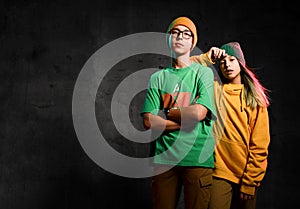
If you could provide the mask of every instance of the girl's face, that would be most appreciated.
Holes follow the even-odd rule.
[[[185,54],[190,53],[192,46],[193,37],[192,33],[187,27],[180,25],[179,25],[175,27],[170,31],[170,41],[171,47],[173,51],[177,56]]]
[[[241,68],[238,61],[236,57],[228,55],[229,56],[227,56],[221,60],[220,61],[220,68],[223,75],[229,82],[229,83],[236,84],[241,84],[241,77],[240,72],[241,74]]]

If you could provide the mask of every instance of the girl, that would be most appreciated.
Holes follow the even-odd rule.
[[[223,45],[220,49],[214,47],[205,54],[208,60],[213,63],[214,58],[213,54],[217,54],[222,59],[218,59],[219,69],[219,80],[215,79],[214,91],[217,114],[217,120],[214,125],[215,149],[215,167],[213,173],[213,184],[209,209],[254,209],[256,206],[256,192],[262,181],[265,175],[267,166],[268,148],[270,142],[269,127],[269,121],[267,108],[270,104],[267,95],[267,89],[263,87],[251,69],[246,64],[242,50],[238,42],[231,42]],[[195,61],[200,60],[200,56],[194,58]]]

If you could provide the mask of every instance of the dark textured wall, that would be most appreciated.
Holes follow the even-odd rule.
[[[0,80],[1,84],[0,93],[1,100],[0,129],[0,209],[7,209],[65,209],[74,208],[95,209],[118,209],[122,208],[151,209],[150,179],[132,179],[111,174],[94,163],[84,151],[79,143],[73,126],[72,115],[72,97],[74,85],[83,66],[92,54],[104,45],[120,37],[139,32],[164,32],[170,21],[177,16],[187,15],[196,20],[199,34],[198,47],[204,51],[229,41],[236,40],[242,44],[249,66],[261,67],[258,76],[269,90],[272,101],[270,108],[271,140],[268,172],[259,191],[258,209],[292,208],[299,195],[298,171],[297,166],[298,148],[300,144],[297,99],[295,94],[298,78],[292,74],[298,68],[299,26],[296,16],[299,9],[286,1],[239,1],[233,0],[226,2],[221,0],[209,1],[143,1],[69,1],[38,1],[22,0],[20,1],[0,1]],[[127,154],[143,155],[138,147],[125,144],[109,120],[109,108],[104,105],[112,96],[112,90],[123,77],[124,72],[130,73],[149,66],[148,59],[137,58],[128,59],[118,65],[113,73],[107,76],[101,88],[105,94],[103,108],[96,108],[99,124],[114,148]],[[134,111],[138,111],[141,105],[142,92],[133,104],[131,117],[137,127],[140,127],[140,117]],[[159,59],[155,64],[159,65],[163,61]]]

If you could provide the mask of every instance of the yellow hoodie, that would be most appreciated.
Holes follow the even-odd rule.
[[[215,91],[215,101],[217,113],[217,119],[214,126],[214,135],[216,140],[215,153],[215,163],[214,176],[225,179],[237,184],[241,185],[240,191],[247,194],[254,195],[256,186],[257,188],[265,175],[267,166],[268,147],[270,142],[269,125],[269,121],[267,108],[259,107],[252,109],[248,106],[246,106],[246,102],[244,99],[244,88],[243,84],[222,84],[216,80],[214,89]],[[199,62],[207,61],[204,56],[200,56],[196,57],[192,57],[192,60]]]
[[[244,90],[243,84],[228,84],[220,85],[218,81],[215,81],[215,100],[218,116],[214,126],[214,135],[216,140],[215,153],[215,163],[214,176],[228,180],[234,183],[241,184],[241,188],[240,191],[254,196],[255,188],[259,186],[266,172],[267,165],[268,147],[270,142],[269,127],[269,121],[267,108],[259,107],[252,109],[248,106],[247,107],[243,96]]]

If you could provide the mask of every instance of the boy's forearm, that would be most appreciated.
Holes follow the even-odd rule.
[[[147,129],[151,129],[159,131],[172,131],[179,130],[180,128],[180,123],[167,119],[162,118],[161,116],[148,113],[147,112],[144,116],[144,127]]]
[[[168,119],[174,121],[178,123],[180,123],[184,122],[185,124],[192,123],[196,123],[204,119],[207,113],[207,109],[203,106],[198,104],[194,104],[187,107],[176,108],[172,108],[168,111],[167,116]]]

